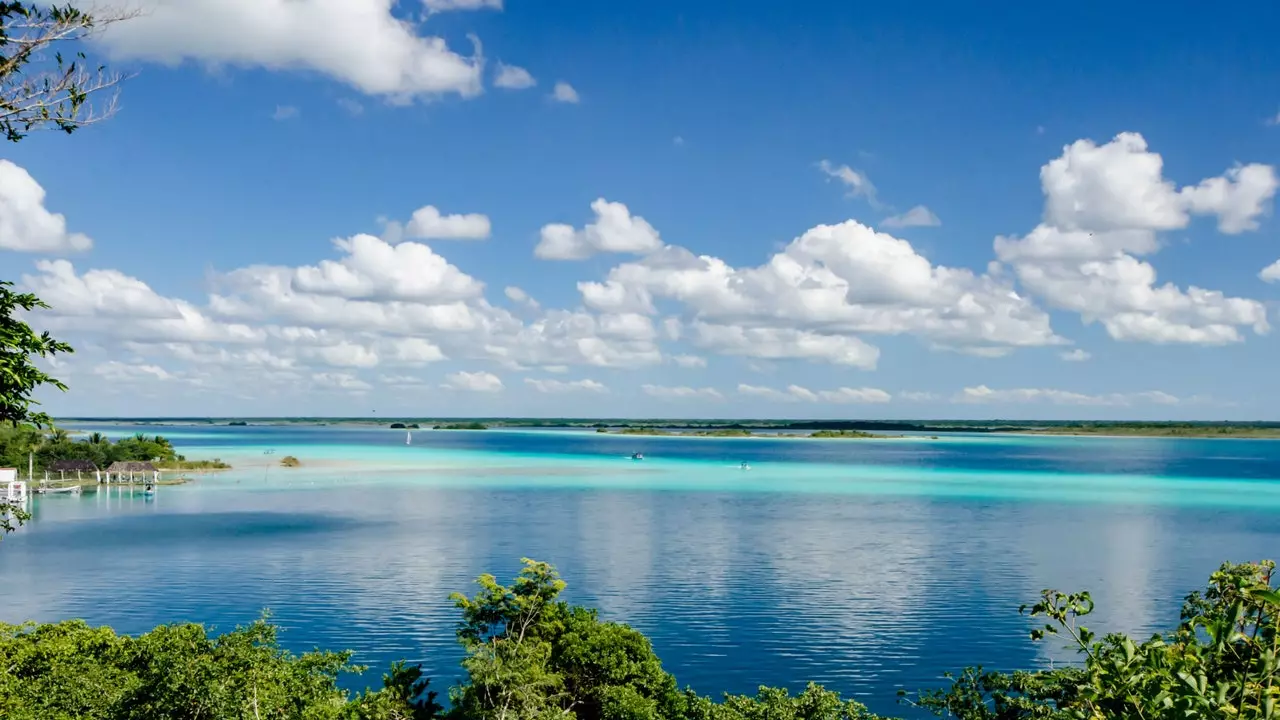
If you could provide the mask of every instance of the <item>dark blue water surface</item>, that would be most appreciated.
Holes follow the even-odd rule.
[[[283,486],[234,459],[237,472],[162,491],[153,502],[118,491],[40,499],[33,523],[0,544],[0,620],[82,618],[134,634],[161,622],[196,621],[229,628],[271,609],[291,649],[353,648],[359,661],[381,668],[397,657],[423,663],[441,689],[459,675],[449,592],[464,591],[481,571],[510,577],[523,555],[555,563],[569,583],[568,596],[645,632],[678,680],[706,693],[751,691],[760,683],[801,687],[812,679],[861,699],[880,712],[911,715],[895,701],[896,690],[938,686],[942,672],[976,664],[1009,670],[1071,657],[1055,644],[1034,644],[1016,608],[1046,587],[1093,590],[1099,607],[1093,628],[1145,634],[1175,623],[1180,599],[1223,561],[1280,556],[1280,513],[1268,510],[1162,505],[784,492],[746,493],[727,488],[694,491],[562,487],[538,478],[504,487],[440,485],[429,480],[342,484],[317,473]],[[454,461],[493,452],[518,465],[522,458],[555,458],[565,471],[601,473],[599,459],[639,449],[651,457],[689,461],[665,472],[690,473],[730,461],[810,465],[839,479],[842,468],[891,467],[923,475],[951,470],[1058,474],[1064,484],[1089,474],[1240,480],[1271,486],[1280,475],[1280,442],[990,437],[894,442],[624,438],[553,432],[423,432],[414,434],[414,450]],[[354,428],[112,428],[112,432],[170,433],[187,456],[262,457],[264,451],[343,454],[386,452],[405,443],[404,433]]]

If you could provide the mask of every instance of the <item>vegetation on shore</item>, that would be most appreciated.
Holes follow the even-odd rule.
[[[631,434],[623,431],[658,427],[670,433],[725,430],[741,430],[769,436],[801,435],[824,430],[854,430],[878,435],[910,433],[932,436],[955,433],[1056,434],[1207,438],[1280,438],[1280,422],[1182,422],[1086,421],[955,421],[767,420],[738,420],[716,419],[697,420],[645,419],[604,419],[488,418],[468,419],[446,418],[403,419],[391,425],[431,427],[465,424],[484,425],[488,428],[561,429],[578,429]],[[372,426],[385,425],[388,420],[372,418],[299,418],[254,418],[255,425],[339,425]],[[244,425],[245,421],[228,421],[224,418],[156,418],[124,420],[108,418],[75,418],[82,422],[112,422],[140,426],[172,424],[210,425],[225,424]]]
[[[348,694],[337,683],[343,673],[364,671],[350,663],[351,653],[319,651],[293,655],[280,647],[275,629],[264,620],[216,637],[194,624],[161,626],[136,638],[76,621],[39,625],[0,625],[0,714],[10,720],[91,720],[187,718],[286,718],[300,720],[872,720],[883,717],[814,683],[795,696],[782,688],[761,687],[755,695],[726,695],[718,700],[681,687],[664,668],[647,637],[624,624],[602,621],[594,610],[568,604],[560,596],[566,585],[551,566],[526,559],[523,571],[507,586],[484,574],[474,596],[452,596],[461,616],[455,634],[465,653],[460,680],[448,689],[449,709],[445,709],[418,666],[394,663],[379,689]],[[1004,673],[965,668],[942,689],[900,694],[902,702],[938,715],[966,720],[1249,719],[1273,718],[1280,691],[1276,657],[1280,641],[1280,595],[1272,584],[1273,563],[1224,565],[1212,575],[1208,589],[1188,596],[1178,628],[1140,643],[1117,633],[1100,637],[1079,623],[1094,608],[1089,593],[1066,594],[1049,590],[1026,612],[1045,623],[1031,634],[1034,639],[1061,638],[1079,651],[1079,662],[1062,667]]]
[[[860,438],[871,438],[886,437],[856,430],[820,430],[812,433],[807,437],[818,439]]]
[[[103,470],[115,462],[152,462],[159,468],[184,469],[214,469],[218,466],[227,467],[220,461],[190,461],[177,453],[169,440],[161,436],[149,436],[139,433],[113,442],[104,434],[95,432],[75,440],[66,430],[56,429],[46,432],[32,425],[21,425],[16,427],[0,427],[0,466],[27,468],[30,453],[36,470],[41,473],[53,462],[59,460],[88,460]]]
[[[231,465],[217,458],[210,460],[192,460],[180,459],[172,461],[163,462],[156,468],[163,471],[195,471],[218,470],[226,470],[231,469]]]
[[[489,428],[486,424],[477,422],[466,422],[464,423],[452,423],[435,425],[432,429],[439,430],[485,430]]]
[[[417,423],[404,423],[396,422],[390,424],[389,427],[391,429],[420,429],[420,425]]]

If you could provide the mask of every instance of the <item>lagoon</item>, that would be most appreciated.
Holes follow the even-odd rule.
[[[407,447],[404,431],[364,427],[84,426],[113,435],[164,433],[188,458],[223,458],[236,468],[180,487],[164,487],[152,502],[122,490],[38,499],[32,524],[0,543],[0,620],[83,618],[133,634],[161,622],[194,621],[230,628],[270,608],[292,649],[349,648],[377,671],[398,657],[422,663],[441,690],[459,675],[449,592],[466,590],[481,571],[508,578],[524,555],[555,563],[569,583],[568,596],[645,632],[677,679],[704,692],[746,692],[763,683],[799,686],[812,679],[859,698],[880,712],[904,714],[893,698],[898,688],[937,687],[942,672],[971,664],[1008,669],[1070,658],[1054,644],[1033,644],[1016,609],[1046,587],[1093,590],[1099,607],[1091,627],[1144,634],[1173,624],[1181,598],[1222,562],[1280,556],[1280,441],[966,435],[879,440],[623,437],[576,431],[416,431]],[[285,454],[303,460],[298,470],[277,466]]]

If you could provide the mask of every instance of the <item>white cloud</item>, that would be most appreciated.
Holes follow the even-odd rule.
[[[1162,391],[1154,391],[1092,395],[1055,389],[1029,388],[994,390],[984,385],[966,388],[953,399],[957,403],[1048,403],[1058,405],[1099,406],[1128,406],[1138,404],[1175,405],[1182,401],[1178,398]]]
[[[1180,189],[1162,175],[1163,159],[1149,151],[1141,135],[1124,133],[1102,147],[1083,139],[1065,148],[1062,156],[1046,164],[1040,173],[1046,201],[1044,221],[1023,238],[998,237],[994,244],[998,260],[1012,266],[1022,286],[1054,307],[1079,313],[1086,323],[1101,322],[1113,339],[1154,343],[1222,344],[1241,341],[1240,327],[1262,334],[1270,329],[1263,304],[1192,286],[1184,290],[1169,283],[1157,286],[1154,266],[1136,257],[1153,254],[1160,248],[1156,232],[1186,227],[1192,214],[1217,215],[1219,231],[1231,234],[1255,228],[1277,190],[1277,177],[1270,167],[1255,164],[1233,168],[1223,175]]]
[[[676,355],[669,358],[678,366],[684,368],[704,368],[708,365],[706,359],[702,357],[693,355]]]
[[[1268,117],[1264,122],[1266,125],[1275,126],[1280,125],[1280,111],[1276,115]]]
[[[1280,260],[1279,260],[1263,269],[1259,274],[1259,278],[1267,282],[1280,282]]]
[[[411,365],[421,365],[446,359],[445,353],[437,345],[423,338],[404,338],[391,341],[395,359],[400,362]]]
[[[337,100],[337,104],[348,113],[353,116],[359,116],[364,114],[365,110],[364,106],[357,101],[347,98],[341,98]]]
[[[510,300],[531,310],[536,311],[540,309],[540,304],[525,291],[519,287],[513,286],[509,286],[504,289],[505,296]]]
[[[832,390],[824,390],[814,391],[798,385],[790,385],[784,390],[746,384],[738,384],[738,394],[768,399],[772,401],[802,402],[817,402],[839,404],[869,404],[887,403],[893,398],[888,392],[874,388],[856,388],[842,387]]]
[[[300,110],[295,106],[281,105],[277,105],[275,110],[272,115],[272,120],[281,121],[297,118],[300,114]]]
[[[668,399],[703,399],[722,400],[723,396],[717,390],[708,387],[696,388],[685,386],[662,386],[650,384],[643,384],[642,391],[646,394],[655,398]]]
[[[555,83],[551,96],[552,99],[558,102],[572,104],[576,104],[580,102],[580,98],[578,92],[568,83],[563,81],[559,81]]]
[[[547,224],[541,230],[541,239],[535,250],[535,256],[543,259],[560,260],[578,260],[587,258],[597,253],[619,253],[642,254],[653,252],[663,246],[658,233],[644,218],[632,215],[626,205],[600,198],[590,204],[595,216],[595,221],[578,230],[567,224]]]
[[[337,239],[332,244],[346,255],[338,261],[325,260],[314,266],[304,266],[291,271],[289,281],[295,289],[309,293],[349,298],[394,299],[421,301],[438,301],[459,300],[478,296],[483,291],[483,283],[462,272],[426,245],[410,242],[392,245],[372,235],[360,234],[348,239]]]
[[[471,11],[488,9],[503,10],[503,0],[422,0],[423,4],[427,10],[434,12],[459,11]]]
[[[108,27],[99,38],[114,59],[142,59],[174,66],[187,59],[209,65],[319,72],[368,94],[400,100],[444,94],[472,97],[482,92],[483,58],[478,40],[472,38],[476,53],[468,58],[450,50],[443,38],[419,35],[419,26],[394,14],[395,0],[186,0],[177,3],[158,0],[107,0],[106,7],[143,11],[137,18]],[[478,5],[472,0],[429,0],[447,5]]]
[[[449,389],[488,393],[500,392],[504,387],[500,378],[490,373],[481,371],[475,372],[460,371],[446,375],[446,382],[442,387]]]
[[[319,388],[338,390],[362,393],[372,389],[372,385],[349,373],[326,373],[316,373],[311,376],[312,382]]]
[[[893,228],[918,227],[936,227],[941,225],[941,221],[930,209],[923,205],[918,205],[903,213],[891,216],[881,221],[880,225],[884,227]]]
[[[693,342],[704,349],[767,359],[814,359],[873,369],[879,351],[858,336],[865,334],[911,334],[923,338],[932,347],[982,354],[1005,353],[1014,348],[1061,344],[1065,342],[1051,330],[1048,315],[1016,293],[1008,280],[996,275],[976,275],[970,270],[933,265],[908,243],[851,220],[837,225],[821,225],[810,229],[758,267],[734,268],[715,256],[699,256],[677,246],[664,246],[641,259],[614,267],[603,282],[578,284],[586,305],[601,310],[654,313],[657,297],[678,301],[692,318]]]
[[[93,241],[86,235],[68,232],[65,216],[47,211],[44,204],[46,196],[44,188],[23,168],[7,160],[0,159],[0,250],[10,250],[48,254],[60,254],[89,250]]]
[[[91,371],[93,375],[97,376],[110,383],[127,383],[141,380],[158,381],[167,381],[176,379],[173,374],[161,367],[151,364],[129,364],[116,361],[109,361],[94,366]]]
[[[491,231],[490,219],[485,215],[477,213],[444,215],[434,206],[429,205],[415,211],[404,229],[405,234],[410,238],[421,239],[449,239],[476,240],[489,238]]]
[[[550,394],[556,393],[579,392],[604,393],[608,391],[606,386],[593,380],[585,379],[574,381],[562,381],[551,379],[539,379],[527,378],[523,381],[539,392]]]
[[[830,178],[839,181],[848,188],[848,195],[852,197],[864,197],[874,207],[878,207],[877,190],[869,178],[863,173],[853,169],[846,165],[835,166],[829,161],[825,159],[818,163],[819,169]]]
[[[856,337],[840,335],[824,335],[806,331],[786,328],[751,328],[738,325],[712,324],[696,321],[693,325],[693,342],[696,346],[716,353],[774,360],[789,359],[818,360],[870,370],[875,368],[879,357],[879,350]]]
[[[923,391],[904,391],[896,393],[896,397],[901,400],[913,402],[927,402],[939,399],[935,393]]]
[[[346,368],[369,368],[377,366],[379,362],[379,358],[376,352],[371,349],[360,344],[345,341],[330,345],[317,347],[306,351],[330,366]]]
[[[1088,351],[1078,348],[1061,353],[1061,358],[1066,361],[1073,362],[1081,362],[1089,360],[1092,356]]]
[[[524,68],[499,62],[497,65],[494,80],[494,85],[500,88],[516,90],[525,89],[535,86],[537,82],[530,72]]]

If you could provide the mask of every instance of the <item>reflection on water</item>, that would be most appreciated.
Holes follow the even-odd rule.
[[[990,460],[1002,446],[1007,466],[987,477],[962,467],[820,462],[769,447],[806,447],[794,441],[667,441],[700,448],[637,466],[614,455],[572,455],[553,437],[546,453],[427,447],[414,452],[447,472],[411,471],[392,448],[322,445],[323,434],[312,432],[312,445],[273,444],[303,458],[360,458],[360,472],[321,468],[265,473],[260,465],[184,487],[162,487],[153,502],[120,491],[40,499],[33,524],[0,544],[0,581],[6,592],[0,620],[80,618],[137,633],[160,622],[194,620],[226,627],[250,621],[269,607],[293,649],[350,648],[375,669],[399,657],[422,662],[443,687],[458,676],[451,591],[466,591],[481,571],[510,577],[523,555],[554,562],[569,581],[569,596],[648,633],[670,670],[702,692],[750,691],[760,683],[799,685],[812,678],[863,698],[879,711],[902,713],[893,700],[897,688],[935,687],[942,672],[970,664],[1008,668],[1070,658],[1058,645],[1032,645],[1017,608],[1045,587],[1092,590],[1099,607],[1090,627],[1144,634],[1175,622],[1180,599],[1223,561],[1274,556],[1280,536],[1275,510],[1246,509],[1250,498],[1280,494],[1274,484],[1228,473],[1221,464],[1179,479],[1126,475],[1051,475],[1021,470],[1009,459],[1019,453],[1081,454],[1083,466],[1147,464],[1157,455],[1138,443],[1138,461],[1117,456],[1123,443],[1024,439],[951,442],[950,454],[971,446]],[[1169,442],[1160,462],[1193,465],[1186,451]],[[761,454],[747,474],[728,463],[749,449]],[[1248,443],[1237,445],[1259,465],[1276,465]],[[460,471],[468,461],[496,471],[478,475]],[[501,447],[512,442],[504,433],[482,434]]]

